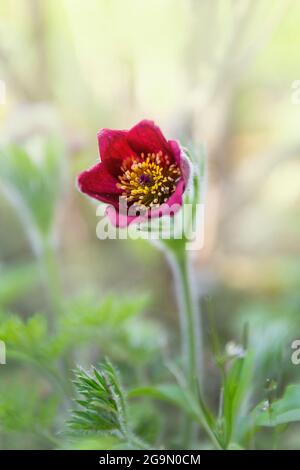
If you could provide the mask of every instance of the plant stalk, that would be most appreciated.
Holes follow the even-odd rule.
[[[200,312],[195,296],[187,251],[183,240],[178,240],[173,250],[171,250],[171,263],[175,280],[175,286],[180,316],[181,341],[182,355],[182,361],[188,385],[190,390],[193,394],[197,393],[199,382],[202,386],[203,365],[202,348],[202,338]]]
[[[174,239],[167,242],[167,252],[174,276],[176,293],[179,309],[180,330],[181,334],[182,365],[184,370],[186,381],[189,391],[193,397],[197,398],[199,392],[199,388],[202,384],[203,369],[202,364],[202,341],[200,313],[194,293],[186,243],[185,239],[178,240]],[[189,446],[195,433],[195,429],[194,424],[189,417],[185,417],[183,425],[183,443],[185,447]]]

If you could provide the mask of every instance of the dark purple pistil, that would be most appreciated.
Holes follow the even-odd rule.
[[[139,183],[142,185],[150,184],[151,182],[151,177],[147,174],[142,174],[139,178]]]

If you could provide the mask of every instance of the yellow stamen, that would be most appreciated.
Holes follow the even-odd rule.
[[[129,169],[125,164],[121,167],[123,174],[119,176],[120,183],[118,183],[118,187],[123,190],[122,196],[130,203],[145,207],[157,207],[167,200],[175,190],[177,182],[181,175],[180,170],[176,164],[170,164],[168,156],[163,156],[162,152],[144,155],[146,154],[142,153],[140,159],[131,160]]]

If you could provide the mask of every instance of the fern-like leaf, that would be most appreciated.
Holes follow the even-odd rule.
[[[76,371],[76,377],[74,383],[80,398],[75,401],[80,407],[72,411],[72,417],[67,424],[74,430],[95,432],[100,431],[112,433],[123,439],[127,440],[130,433],[128,424],[125,393],[122,388],[117,371],[107,359],[101,365],[100,369],[93,368],[88,372],[79,367]]]

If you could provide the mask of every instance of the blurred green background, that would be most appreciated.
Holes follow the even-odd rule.
[[[206,390],[210,393],[212,406],[218,401],[219,380],[211,349],[211,323],[215,323],[223,350],[230,340],[240,344],[244,325],[249,324],[250,340],[256,359],[252,394],[263,400],[266,378],[272,378],[278,385],[279,393],[288,382],[299,380],[299,367],[291,363],[291,342],[300,337],[300,278],[299,253],[300,177],[299,106],[292,102],[292,83],[299,78],[300,3],[296,1],[163,0],[2,0],[0,4],[0,78],[6,85],[5,103],[0,104],[0,336],[7,344],[7,364],[0,366],[0,448],[92,447],[91,441],[70,442],[68,438],[56,436],[69,412],[54,384],[58,369],[69,376],[61,388],[70,386],[71,369],[77,364],[88,366],[107,355],[118,364],[124,375],[125,385],[163,376],[162,358],[171,358],[178,350],[177,310],[169,268],[160,254],[144,241],[99,241],[96,237],[96,206],[76,191],[75,180],[77,174],[98,159],[96,133],[101,127],[128,129],[143,118],[154,119],[167,135],[195,148],[203,142],[207,149],[207,186],[205,198],[205,240],[203,250],[193,253],[205,343]],[[136,424],[155,442],[172,433],[172,423],[177,420],[174,410],[167,409],[167,424],[162,425],[160,413],[154,418],[150,402],[147,408],[135,407]],[[279,447],[300,449],[299,426],[293,423],[283,434]],[[254,446],[268,448],[274,436],[265,428]]]

